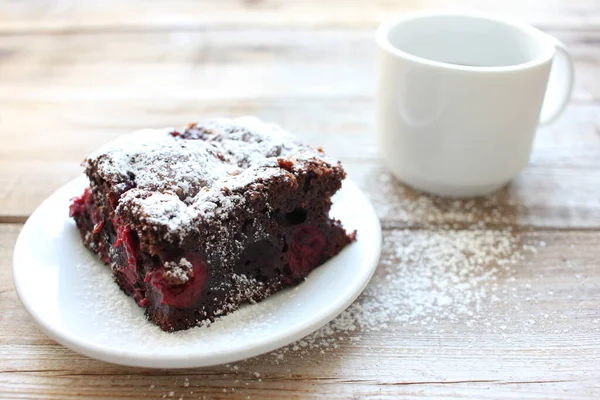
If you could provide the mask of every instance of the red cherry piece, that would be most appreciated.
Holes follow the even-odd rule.
[[[126,266],[128,267],[122,267],[117,270],[122,273],[125,278],[132,288],[133,288],[136,282],[137,282],[138,276],[136,271],[130,268],[130,266]]]
[[[185,257],[192,265],[192,273],[186,283],[173,285],[168,284],[165,278],[165,268],[160,268],[151,272],[145,277],[145,282],[150,282],[156,292],[161,295],[160,305],[166,304],[178,308],[185,308],[193,306],[197,301],[204,289],[206,284],[208,271],[206,262],[199,256],[186,253]]]
[[[116,194],[112,192],[109,192],[108,196],[109,202],[110,205],[113,210],[115,210],[118,204],[118,199]]]
[[[106,264],[110,264],[110,258],[107,251],[105,246],[103,245],[101,248],[101,252],[100,254],[101,258]]]
[[[90,188],[86,188],[81,196],[73,198],[69,209],[69,213],[70,217],[75,217],[82,214],[85,214],[91,205],[92,201],[92,197]]]
[[[103,224],[102,217],[98,208],[94,207],[93,197],[90,188],[86,188],[81,196],[73,198],[69,210],[69,215],[72,217],[76,217],[88,214],[91,220],[94,225],[94,235],[99,224]],[[101,229],[101,225],[99,229],[97,230]]]
[[[123,245],[128,258],[128,268],[131,274],[124,272],[129,280],[133,283],[133,282],[137,281],[137,249],[132,234],[130,226],[123,222],[120,217],[117,217],[112,221],[116,232],[116,240],[113,246],[116,247]]]
[[[320,260],[327,245],[327,239],[321,230],[317,227],[313,225],[305,224],[296,229],[292,235],[292,242],[290,246],[291,251],[289,261],[289,266],[294,276],[300,277],[304,277],[315,267]]]
[[[94,235],[100,232],[105,224],[104,221],[100,221],[99,223],[96,223],[92,232]]]

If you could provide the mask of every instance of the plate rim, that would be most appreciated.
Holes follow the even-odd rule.
[[[294,342],[314,332],[331,321],[347,309],[364,290],[370,281],[377,267],[381,253],[382,239],[381,225],[372,205],[365,194],[350,178],[343,181],[344,187],[359,194],[366,208],[360,211],[370,214],[367,219],[376,236],[369,239],[369,244],[374,247],[367,252],[361,269],[364,273],[357,279],[352,280],[353,289],[344,291],[342,296],[323,313],[316,318],[312,318],[301,326],[257,341],[253,341],[251,346],[241,350],[220,352],[199,356],[194,353],[176,356],[169,354],[153,354],[131,351],[120,352],[105,347],[58,326],[53,326],[30,304],[24,291],[20,269],[23,263],[20,259],[22,253],[28,249],[24,247],[25,238],[37,214],[53,201],[69,193],[73,186],[84,184],[85,176],[81,175],[59,188],[44,200],[29,217],[20,232],[14,247],[13,256],[13,283],[19,300],[38,328],[46,335],[60,344],[83,355],[107,362],[127,366],[154,368],[189,368],[210,366],[234,362],[264,354]],[[358,245],[361,236],[359,232],[357,241],[350,246]],[[301,284],[295,288],[301,288]]]

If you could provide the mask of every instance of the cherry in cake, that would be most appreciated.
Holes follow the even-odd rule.
[[[72,201],[69,214],[75,219],[85,245],[110,266],[117,284],[145,310],[148,318],[166,331],[186,329],[238,309],[242,304],[260,301],[281,289],[299,284],[312,271],[354,240],[354,234],[347,234],[338,221],[329,217],[332,196],[341,186],[345,173],[340,163],[330,159],[322,151],[300,143],[288,132],[252,117],[234,119],[213,119],[190,125],[185,130],[143,130],[123,137],[103,147],[83,161],[90,185],[83,194]]]

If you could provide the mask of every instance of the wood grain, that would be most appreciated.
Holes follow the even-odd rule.
[[[320,348],[303,353],[290,351],[281,362],[272,353],[232,365],[199,369],[163,371],[115,366],[81,356],[57,344],[38,332],[18,301],[12,285],[10,262],[13,245],[21,225],[0,224],[0,360],[0,397],[52,399],[109,398],[121,399],[136,398],[159,399],[173,391],[173,398],[228,398],[277,399],[293,394],[305,398],[360,399],[375,396],[382,398],[427,398],[462,397],[488,399],[548,398],[592,398],[600,394],[600,334],[600,271],[598,266],[600,231],[522,232],[523,243],[534,245],[544,241],[546,245],[535,253],[529,253],[510,275],[501,277],[499,283],[514,293],[499,303],[484,303],[487,326],[469,326],[469,315],[455,321],[438,320],[426,330],[422,326],[393,324],[379,331],[357,331],[352,334],[362,338],[356,342],[338,341],[339,347],[321,354]],[[394,262],[396,249],[406,244],[406,237],[387,230],[381,264],[377,274],[383,275],[386,263]]]

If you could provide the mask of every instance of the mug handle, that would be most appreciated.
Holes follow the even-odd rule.
[[[554,37],[548,36],[554,43],[556,51],[554,57],[540,117],[540,124],[545,125],[554,121],[565,109],[570,99],[574,84],[574,67],[570,56],[564,44]]]

